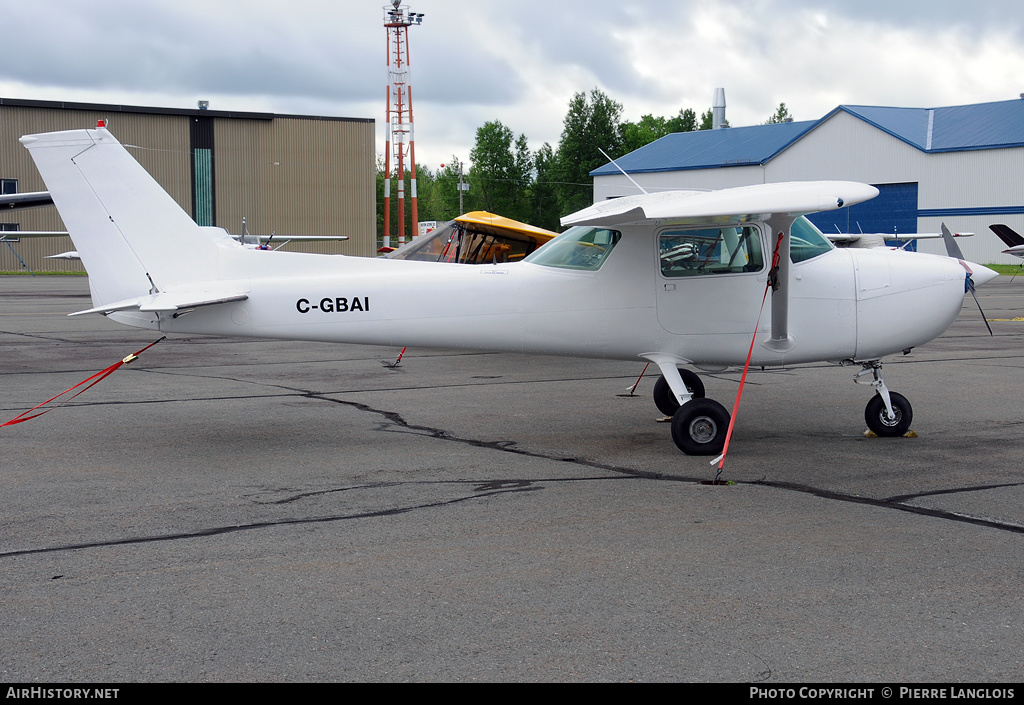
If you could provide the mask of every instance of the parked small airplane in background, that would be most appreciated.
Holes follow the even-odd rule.
[[[212,237],[231,237],[249,249],[268,250],[281,249],[291,242],[344,241],[350,237],[337,235],[299,235],[279,236],[273,233],[269,235],[251,235],[247,231],[244,217],[242,223],[242,231],[240,235],[232,235],[222,228],[216,227],[209,227]],[[48,192],[38,192],[37,193],[13,194],[24,199],[20,200],[1,200],[11,198],[11,195],[0,196],[0,208],[6,207],[15,209],[40,207],[54,204]],[[23,238],[44,238],[68,236],[67,231],[15,231],[0,231],[0,243],[15,244]],[[73,250],[45,257],[48,259],[81,260],[77,251]],[[271,244],[276,237],[277,242],[273,248]]]
[[[1004,224],[992,224],[988,227],[1009,247],[1002,253],[1012,255],[1017,257],[1024,258],[1024,238],[1011,228]]]
[[[53,204],[52,200],[48,192],[27,192],[29,193],[0,194],[0,212],[5,212],[9,210],[16,210],[40,207]]]
[[[88,270],[93,307],[72,315],[96,313],[132,326],[177,333],[247,336],[401,346],[450,347],[521,353],[650,361],[658,366],[665,380],[656,387],[656,403],[673,414],[672,437],[687,454],[720,454],[731,415],[721,404],[706,398],[698,376],[680,366],[719,371],[731,366],[778,366],[824,361],[861,366],[876,392],[865,408],[865,420],[877,435],[903,435],[913,418],[910,402],[884,385],[880,358],[922,345],[945,331],[960,313],[969,273],[951,258],[883,249],[836,249],[802,214],[857,204],[878,195],[874,186],[848,182],[775,183],[709,192],[679,191],[632,196],[601,202],[562,219],[568,230],[521,261],[484,266],[249,250],[225,235],[197,226],[104,127],[23,137]],[[976,284],[991,280],[996,272],[970,264]],[[770,323],[759,324],[759,312],[770,291]]]
[[[902,234],[870,233],[847,233],[825,234],[831,242],[840,248],[882,248],[903,249],[909,243],[919,239],[937,239],[942,238],[944,234],[940,233],[906,233]],[[953,237],[971,237],[974,233],[966,232],[964,233],[953,233]],[[890,246],[887,242],[898,242],[903,244],[897,247]]]
[[[473,211],[460,216],[427,234],[416,237],[410,242],[385,254],[386,258],[438,262],[452,262],[468,264],[494,264],[521,260],[542,245],[556,237],[557,233],[543,229],[484,211]]]

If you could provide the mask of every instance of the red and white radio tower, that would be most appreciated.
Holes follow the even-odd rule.
[[[394,158],[398,183],[398,244],[405,244],[405,157],[407,148],[409,154],[412,226],[415,230],[418,226],[416,174],[408,35],[408,26],[422,24],[423,14],[410,12],[408,5],[401,5],[401,0],[392,0],[392,5],[384,7],[388,47],[388,84],[385,147],[385,165],[383,243],[385,247],[390,247],[390,198],[392,151]]]

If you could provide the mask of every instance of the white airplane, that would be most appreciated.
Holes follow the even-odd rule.
[[[1012,255],[1017,257],[1024,258],[1024,238],[1010,227],[1004,224],[992,224],[988,227],[1009,247],[1002,253]]]
[[[26,193],[4,194],[0,194],[0,212],[4,212],[8,210],[15,210],[40,207],[53,204],[48,192],[28,192]]]
[[[28,193],[0,194],[0,213],[8,211],[42,207],[52,205],[52,200],[48,192],[26,192]],[[66,231],[16,231],[0,231],[0,243],[17,243],[23,238],[68,236]],[[59,255],[51,257],[63,257]]]
[[[887,244],[888,240],[903,243],[902,247],[911,242],[918,239],[938,239],[943,237],[942,232],[932,233],[907,233],[901,234],[889,233],[838,233],[826,235],[832,243],[841,248],[887,248],[898,249]],[[971,237],[975,233],[965,232],[963,233],[953,233],[952,237]]]
[[[913,409],[904,397],[888,390],[881,376],[881,358],[922,345],[947,330],[961,310],[968,274],[956,259],[901,251],[836,249],[801,214],[853,205],[878,195],[875,187],[849,182],[776,183],[711,192],[665,192],[604,201],[562,219],[571,228],[520,262],[484,266],[248,250],[231,238],[197,226],[103,127],[23,137],[88,269],[93,308],[70,315],[99,314],[128,325],[174,333],[246,336],[400,346],[449,347],[519,353],[650,361],[664,376],[656,387],[656,404],[673,414],[672,437],[687,454],[715,455],[722,451],[730,415],[722,405],[705,397],[699,376],[681,366],[717,371],[733,366],[780,366],[822,361],[860,365],[876,392],[864,411],[868,426],[880,436],[902,435],[909,427]],[[759,311],[770,287],[770,322],[758,326]],[[987,268],[971,264],[978,285],[997,275]]]

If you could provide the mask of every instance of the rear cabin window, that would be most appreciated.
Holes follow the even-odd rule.
[[[666,277],[683,277],[722,274],[731,274],[762,271],[764,262],[760,231],[752,226],[730,227],[667,231],[659,235],[659,252],[661,272]]]

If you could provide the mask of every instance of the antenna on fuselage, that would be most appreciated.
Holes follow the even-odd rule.
[[[602,155],[607,159],[638,189],[645,195],[649,195],[647,191],[641,186],[613,159],[602,149],[598,148]]]

